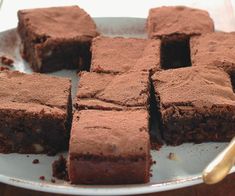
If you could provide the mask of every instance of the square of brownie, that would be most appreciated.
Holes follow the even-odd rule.
[[[18,12],[18,17],[19,21],[18,26],[18,32],[21,38],[23,48],[22,55],[31,65],[34,71],[39,72],[50,72],[62,69],[74,69],[83,70],[81,69],[89,70],[91,54],[90,53],[91,39],[98,35],[94,21],[91,18],[84,10],[77,6],[67,6],[65,7],[59,7],[43,8],[20,10]]]
[[[160,69],[160,40],[152,40],[132,38],[127,38],[117,37],[113,38],[107,37],[98,37],[94,39],[93,38],[91,52],[92,50],[91,71],[96,72],[119,74],[124,73],[130,70],[142,71],[144,70],[153,72]]]
[[[192,66],[212,66],[221,68],[230,74],[231,79],[233,84],[233,87],[235,87],[235,39],[235,33],[216,32],[214,33],[210,33],[197,37],[195,37],[190,40],[191,54],[192,62]]]
[[[214,24],[207,11],[187,7],[183,6],[164,6],[162,7],[153,8],[149,10],[149,14],[147,20],[147,30],[149,38],[161,38],[167,36],[176,35],[180,35],[190,36],[199,35],[210,32],[214,32]]]
[[[150,87],[149,76],[149,72],[145,71],[132,71],[134,72],[129,72],[119,75],[115,75],[103,73],[89,72],[81,72],[79,81],[75,107],[80,110],[83,109],[116,110],[135,109],[143,108],[147,110],[149,105],[149,95]]]
[[[182,144],[184,142],[192,142],[196,143],[212,141],[229,141],[235,134],[235,94],[233,93],[232,86],[229,75],[222,70],[214,67],[190,67],[186,68],[181,68],[156,72],[152,77],[156,98],[159,105],[161,116],[161,128],[163,137],[167,144],[176,145]]]
[[[69,178],[72,184],[124,184],[145,183],[149,181],[150,173],[150,145],[148,129],[148,114],[146,110],[121,111],[83,110],[79,112],[75,112],[72,127],[70,141],[68,163],[68,170]]]
[[[161,68],[166,69],[184,67],[191,66],[190,51],[189,43],[190,37],[214,31],[214,25],[212,20],[207,12],[202,10],[181,6],[165,6],[161,7],[155,8],[150,9],[147,21],[147,30],[149,38],[161,38]]]
[[[71,90],[71,83],[69,79],[54,77],[38,74],[26,74],[15,71],[4,71],[0,73],[0,153],[11,153],[15,152],[20,153],[46,153],[50,154],[67,149],[68,147],[68,140],[72,117]]]

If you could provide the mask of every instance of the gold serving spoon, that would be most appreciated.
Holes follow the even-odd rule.
[[[224,179],[228,173],[229,173],[235,162],[235,137],[234,137],[228,146],[211,162],[204,170],[202,174],[203,181],[207,184],[214,184]]]

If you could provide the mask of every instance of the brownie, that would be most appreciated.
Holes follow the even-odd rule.
[[[147,109],[149,104],[149,96],[150,86],[149,77],[149,73],[145,71],[141,71],[139,72],[128,72],[121,75],[115,75],[103,73],[89,72],[83,72],[80,74],[80,78],[78,86],[77,97],[75,107],[80,110],[83,109],[116,110],[135,109]]]
[[[154,8],[150,9],[147,21],[147,29],[149,38],[161,38],[167,36],[181,34],[187,36],[201,35],[202,34],[214,31],[214,24],[207,11],[187,7],[183,6],[164,6],[162,7]]]
[[[153,72],[160,68],[160,40],[152,40],[132,38],[127,38],[117,37],[113,38],[107,37],[98,37],[94,39],[93,38],[91,52],[92,50],[91,71],[98,72],[117,74],[125,73],[130,70],[142,71],[145,70]]]
[[[68,168],[69,178],[72,184],[124,184],[145,183],[149,181],[150,157],[150,146],[148,130],[148,114],[146,110],[120,111],[83,110],[74,114],[73,122],[70,140],[68,163]]]
[[[207,12],[202,10],[190,8],[182,6],[165,6],[161,7],[155,8],[150,9],[149,14],[147,21],[147,29],[149,38],[161,38],[160,56],[160,64],[162,69],[168,69],[191,66],[190,49],[189,43],[191,37],[214,31],[214,25],[212,20]]]
[[[190,41],[191,51],[192,65],[195,66],[212,66],[221,68],[230,74],[232,80],[235,85],[235,33],[216,32],[214,33],[210,33],[203,35],[199,37],[195,37]]]
[[[233,92],[231,82],[228,74],[222,70],[214,67],[190,67],[186,68],[182,68],[160,71],[156,73],[152,76],[153,83],[155,90],[155,95],[160,108],[161,118],[161,128],[163,137],[167,144],[176,145],[182,144],[184,142],[192,142],[196,143],[212,141],[222,142],[229,141],[235,134],[235,95]]]
[[[38,74],[26,74],[15,71],[2,71],[0,74],[0,98],[1,96],[0,105],[0,153],[11,153],[15,152],[20,153],[44,153],[53,154],[59,151],[67,149],[68,145],[68,138],[71,125],[72,112],[71,101],[71,83],[69,79],[54,77]]]
[[[62,69],[76,69],[81,70],[83,69],[88,70],[90,65],[90,60],[91,56],[90,51],[91,39],[98,35],[94,21],[91,18],[84,10],[77,6],[69,6],[65,7],[60,7],[42,8],[21,10],[17,12],[19,21],[18,26],[18,32],[21,38],[23,47],[22,55],[31,65],[34,71],[39,72],[50,72]]]

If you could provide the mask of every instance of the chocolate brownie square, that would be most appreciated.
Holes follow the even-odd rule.
[[[22,55],[32,66],[33,70],[37,72],[49,72],[61,69],[76,69],[81,70],[83,69],[88,70],[90,65],[90,60],[91,56],[90,51],[91,39],[98,35],[94,21],[91,18],[84,10],[77,6],[69,6],[65,7],[60,7],[42,8],[21,10],[17,12],[19,21],[18,26],[18,31],[22,41],[23,48]]]
[[[73,122],[70,140],[68,163],[68,168],[69,178],[72,184],[122,184],[145,183],[149,181],[150,157],[150,146],[148,130],[148,114],[146,110],[122,111],[83,110],[74,114]]]
[[[147,29],[149,38],[161,38],[161,69],[167,69],[183,67],[191,66],[190,52],[189,41],[190,37],[214,31],[214,25],[212,20],[207,12],[202,10],[181,6],[165,6],[161,7],[155,8],[150,9],[149,14],[147,21]]]
[[[130,70],[143,71],[143,70],[148,71],[154,72],[160,68],[160,40],[152,40],[132,38],[127,38],[117,37],[113,38],[105,37],[98,37],[94,39],[93,38],[91,52],[92,50],[91,71],[98,72],[117,74],[125,73]]]
[[[71,97],[71,83],[69,79],[54,77],[50,77],[45,75],[35,74],[30,75],[14,71],[4,71],[0,73],[0,153],[11,153],[15,152],[20,153],[55,153],[59,151],[67,149],[68,145],[68,138],[71,125],[72,116]]]
[[[116,110],[135,109],[147,109],[149,105],[149,95],[150,87],[149,76],[149,72],[145,71],[141,71],[139,72],[129,72],[119,75],[115,75],[103,73],[89,72],[81,72],[78,86],[77,97],[75,107],[80,110],[83,109]]]
[[[197,37],[192,38],[190,41],[191,52],[192,64],[194,66],[212,66],[221,68],[231,75],[231,81],[232,79],[234,85],[235,79],[235,33],[216,32],[214,33],[210,33]]]
[[[186,68],[182,68],[162,71],[155,73],[152,77],[156,97],[160,110],[162,122],[161,126],[163,137],[168,144],[177,145],[181,144],[184,142],[192,142],[197,143],[211,141],[223,142],[228,141],[235,135],[235,95],[233,92],[231,82],[228,74],[222,70],[214,67],[190,67]]]
[[[181,35],[190,36],[199,35],[210,32],[214,31],[214,24],[207,11],[187,7],[183,6],[165,6],[161,7],[155,8],[150,9],[147,21],[147,30],[149,38],[161,38],[166,36],[177,35]]]

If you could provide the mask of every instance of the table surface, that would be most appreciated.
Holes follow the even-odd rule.
[[[210,196],[234,196],[235,194],[235,174],[230,174],[232,175],[227,176],[223,181],[215,185],[208,185],[202,184],[186,188],[180,189],[164,192],[159,193],[147,194],[144,196],[179,196],[177,195],[184,196],[205,196],[203,195]],[[60,194],[55,194],[39,192],[32,191],[19,188],[3,184],[0,183],[0,196],[14,196],[18,195],[23,196],[63,196]]]

